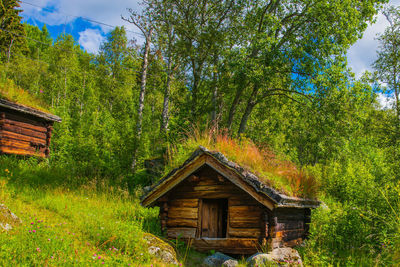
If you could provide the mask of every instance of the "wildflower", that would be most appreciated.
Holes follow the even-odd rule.
[[[103,264],[105,264],[105,262],[100,263]]]
[[[48,240],[49,241],[51,241],[50,237]]]
[[[55,258],[53,257],[55,256],[51,256],[51,259]]]
[[[40,248],[36,248],[37,253],[38,252],[41,252]]]
[[[98,259],[101,259],[101,256],[98,256]]]
[[[5,172],[9,173],[9,170],[7,169],[5,169]]]
[[[29,230],[30,233],[33,231]]]
[[[40,93],[43,93],[45,91],[41,90],[40,89]]]
[[[35,231],[37,230],[32,230],[33,233],[37,232]]]
[[[31,222],[31,225],[35,224],[33,223],[35,222]]]

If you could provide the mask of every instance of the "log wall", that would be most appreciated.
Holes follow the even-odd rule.
[[[50,150],[49,150],[52,128],[52,122],[47,122],[41,118],[37,118],[31,115],[21,113],[3,108],[0,108],[0,153],[11,154],[35,156],[45,157],[49,155]]]
[[[265,208],[244,191],[219,174],[210,167],[205,166],[190,176],[173,189],[164,197],[159,200],[161,222],[163,230],[166,232],[168,238],[174,239],[179,237],[185,239],[192,239],[192,245],[197,249],[201,251],[211,250],[211,249],[233,253],[233,251],[244,253],[249,253],[256,252],[259,245],[259,240],[262,234],[263,220],[263,215]],[[228,199],[228,213],[226,233],[226,238],[217,239],[203,238],[201,232],[201,221],[202,199]]]
[[[306,237],[308,233],[309,224],[310,220],[310,209],[288,208],[277,208],[273,211],[269,222],[270,228],[269,232],[270,236],[271,247],[272,249],[285,246],[289,247],[293,247],[297,245],[301,244]]]

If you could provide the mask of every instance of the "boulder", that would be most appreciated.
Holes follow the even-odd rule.
[[[170,264],[175,264],[175,265],[179,264],[178,262],[176,253],[174,249],[171,245],[157,237],[151,234],[147,233],[145,233],[143,238],[145,239],[148,245],[148,250],[149,254],[157,258],[163,262],[163,263]]]
[[[0,231],[6,231],[6,232],[10,230],[15,226],[22,223],[21,219],[18,217],[8,209],[5,205],[1,204],[0,205]]]
[[[248,258],[247,261],[249,266],[261,266],[265,265],[270,266],[275,264],[277,266],[303,266],[301,258],[299,254],[296,250],[292,248],[288,248],[284,247],[285,248],[277,248],[268,253],[257,253]]]
[[[229,259],[229,260],[224,261],[222,265],[224,267],[236,267],[238,265],[238,261],[233,259]]]
[[[224,254],[219,252],[217,252],[212,255],[205,258],[203,262],[203,266],[212,267],[218,267],[222,266],[227,267],[234,267],[238,265],[238,261],[235,260],[235,259]]]

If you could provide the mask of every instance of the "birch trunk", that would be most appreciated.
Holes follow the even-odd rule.
[[[170,89],[170,85],[172,77],[172,61],[170,57],[169,59],[167,69],[167,81],[164,94],[164,98],[162,114],[162,122],[160,132],[164,132],[165,134],[168,132],[169,116],[169,105]]]
[[[141,137],[142,131],[142,123],[143,117],[144,103],[146,88],[147,77],[148,61],[148,56],[150,49],[151,37],[153,29],[150,29],[149,33],[146,37],[145,48],[143,59],[142,71],[141,78],[141,84],[139,98],[138,114],[138,118],[136,128],[136,139],[131,168],[134,172],[135,171],[136,165],[136,156]]]

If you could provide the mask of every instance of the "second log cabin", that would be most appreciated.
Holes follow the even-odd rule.
[[[48,157],[50,152],[50,144],[53,127],[53,122],[62,122],[60,117],[23,105],[9,101],[5,99],[0,99],[0,154],[11,154],[29,156]]]
[[[237,254],[251,254],[266,248],[271,249],[286,246],[292,247],[298,245],[307,237],[310,220],[311,208],[319,207],[320,201],[286,196],[267,185],[255,175],[235,163],[230,161],[222,153],[210,151],[200,146],[183,165],[173,170],[148,192],[142,199],[142,206],[160,206],[161,228],[170,239],[180,238],[189,243],[199,251],[217,250],[224,253]]]

